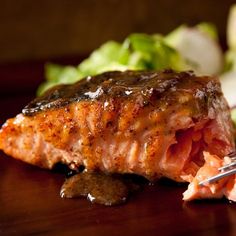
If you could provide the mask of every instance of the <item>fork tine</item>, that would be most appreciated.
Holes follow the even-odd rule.
[[[236,166],[236,162],[233,160],[231,161],[234,161],[230,163],[219,168],[217,169],[221,171],[222,171],[226,170],[230,168],[230,169],[235,166]]]
[[[206,179],[200,182],[199,183],[200,186],[204,186],[206,184],[212,183],[217,181],[218,180],[219,180],[227,176],[229,176],[233,174],[236,174],[236,169],[230,169],[232,170],[225,171],[220,173],[216,175]]]
[[[229,176],[235,174],[236,174],[236,151],[235,151],[225,156],[229,158],[230,158],[230,163],[223,166],[217,169],[221,172],[211,177],[207,178],[204,180],[199,182],[200,187],[201,186],[204,186],[206,184],[212,183],[217,181],[227,176]]]

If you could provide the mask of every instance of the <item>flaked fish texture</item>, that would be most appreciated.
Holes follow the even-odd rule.
[[[203,156],[204,151],[216,156],[220,159],[234,150],[233,129],[228,106],[221,90],[220,84],[217,78],[207,76],[197,77],[191,72],[175,72],[171,70],[166,70],[161,72],[128,71],[122,72],[117,71],[104,73],[93,77],[88,77],[72,85],[62,85],[52,88],[42,96],[35,99],[24,108],[21,113],[14,118],[7,120],[0,132],[0,147],[4,152],[13,157],[37,166],[51,169],[58,163],[66,164],[70,169],[76,169],[82,165],[89,171],[102,171],[108,173],[134,173],[145,177],[150,180],[155,180],[163,176],[179,182],[191,182],[209,158]],[[199,195],[185,194],[185,199],[192,198]]]

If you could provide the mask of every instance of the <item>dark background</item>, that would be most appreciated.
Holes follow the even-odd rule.
[[[7,62],[37,59],[44,59],[58,57],[86,54],[108,39],[123,40],[130,32],[167,33],[179,25],[183,23],[195,24],[202,21],[210,21],[216,24],[222,37],[224,36],[227,16],[230,5],[236,1],[230,0],[223,1],[211,0],[183,0],[179,1],[163,0],[66,0],[42,0],[38,1],[26,0],[0,0],[0,62]]]
[[[19,91],[23,91],[35,90],[38,85],[43,79],[43,66],[46,61],[53,61],[65,64],[76,64],[85,56],[104,42],[110,39],[122,41],[130,32],[162,33],[166,34],[182,23],[186,23],[193,25],[202,21],[209,21],[215,23],[219,31],[221,42],[225,44],[225,34],[227,17],[230,5],[235,2],[231,0],[218,1],[214,0],[184,0],[180,1],[162,0],[99,0],[42,0],[38,1],[26,0],[0,0],[0,94],[11,93],[15,93]]]

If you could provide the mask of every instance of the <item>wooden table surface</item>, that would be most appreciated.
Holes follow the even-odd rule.
[[[21,162],[13,159],[0,152],[0,235],[110,235],[202,235],[212,236],[217,235],[236,235],[236,204],[229,203],[225,200],[211,201],[201,201],[188,203],[182,202],[182,193],[187,187],[167,182],[162,182],[153,186],[148,186],[130,198],[127,204],[113,207],[107,207],[90,203],[85,199],[61,199],[59,195],[60,187],[64,180],[64,174],[44,170]],[[20,112],[21,108],[32,98],[32,94],[24,92],[24,94],[19,93],[11,96],[7,95],[2,96],[0,102],[0,122],[3,123],[6,118],[11,117]],[[17,76],[27,78],[33,74],[29,70],[20,70],[19,67]],[[41,74],[42,67],[39,66],[38,73]]]

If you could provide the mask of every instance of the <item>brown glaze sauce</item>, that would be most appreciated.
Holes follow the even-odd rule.
[[[171,70],[166,70],[161,72],[143,71],[130,71],[120,72],[118,71],[108,72],[92,77],[90,76],[72,85],[60,85],[48,90],[43,96],[37,98],[28,104],[22,111],[23,114],[27,116],[33,116],[38,112],[56,108],[68,105],[69,103],[76,102],[83,100],[96,100],[109,101],[109,98],[117,98],[134,99],[141,96],[143,101],[143,105],[147,105],[152,100],[157,101],[161,104],[174,104],[181,93],[187,93],[196,98],[203,101],[203,106],[206,105],[208,94],[213,92],[220,91],[219,83],[209,77],[197,77],[191,72],[175,72]],[[208,82],[208,86],[206,86],[206,81]]]
[[[135,192],[141,188],[142,184],[144,184],[144,180],[138,179],[130,176],[122,175],[110,175],[100,172],[88,172],[84,171],[84,172],[74,175],[66,180],[62,186],[60,194],[62,198],[70,198],[85,197],[92,202],[104,205],[109,206],[117,205],[126,202],[131,193]]]

